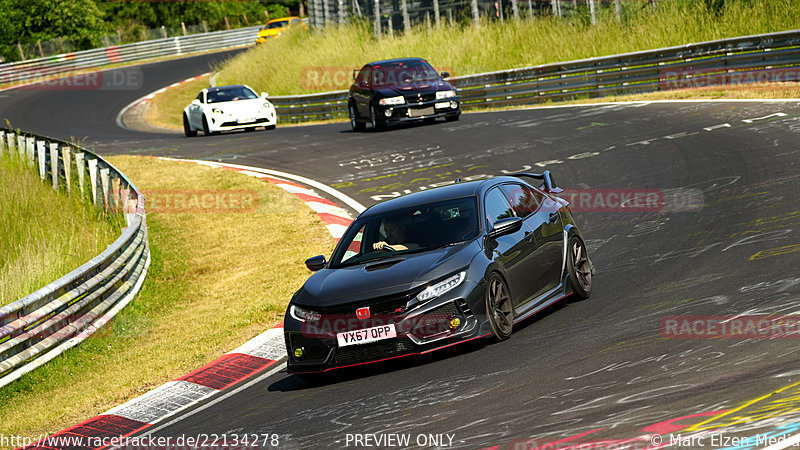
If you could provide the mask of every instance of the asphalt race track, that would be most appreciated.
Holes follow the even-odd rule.
[[[155,432],[156,436],[277,434],[280,448],[328,448],[357,445],[365,433],[410,435],[409,446],[532,448],[557,441],[563,446],[592,443],[588,448],[606,448],[614,443],[636,448],[669,443],[670,435],[691,425],[721,439],[703,446],[723,447],[738,439],[766,432],[778,435],[800,429],[800,351],[798,332],[752,339],[668,339],[667,319],[674,316],[800,315],[800,102],[662,103],[536,109],[463,115],[459,122],[408,126],[383,132],[351,133],[347,123],[187,138],[179,134],[151,134],[119,129],[113,119],[124,105],[162,86],[207,71],[211,55],[142,66],[143,86],[138,90],[13,90],[0,93],[0,116],[21,129],[59,137],[79,136],[101,153],[129,153],[207,159],[288,171],[331,185],[364,204],[453,180],[512,171],[549,169],[562,187],[604,194],[603,189],[628,189],[658,194],[664,204],[650,210],[592,211],[591,207],[575,212],[597,269],[592,297],[582,302],[566,300],[516,327],[513,337],[504,343],[466,344],[423,357],[340,371],[327,382],[311,385],[280,371],[207,408],[199,407],[176,422]]]

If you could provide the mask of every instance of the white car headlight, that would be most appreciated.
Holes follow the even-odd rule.
[[[455,96],[456,94],[454,90],[448,90],[446,91],[437,91],[436,94],[436,99],[439,100],[451,98]]]
[[[290,315],[297,320],[302,322],[313,321],[315,322],[321,320],[321,314],[317,312],[311,311],[293,304],[290,307]]]
[[[433,285],[429,286],[415,297],[420,302],[424,302],[439,296],[455,288],[463,282],[466,277],[466,271],[461,272]]]
[[[405,104],[405,100],[404,97],[400,96],[395,96],[397,97],[392,97],[380,99],[379,102],[380,105],[400,105]]]

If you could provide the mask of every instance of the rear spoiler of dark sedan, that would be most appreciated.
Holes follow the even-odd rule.
[[[521,178],[532,178],[541,181],[539,188],[544,190],[549,193],[557,194],[563,192],[563,189],[559,188],[555,183],[552,178],[550,170],[546,170],[540,174],[534,173],[526,173],[526,172],[510,174],[510,176]]]

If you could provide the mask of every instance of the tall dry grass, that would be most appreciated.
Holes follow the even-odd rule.
[[[320,31],[295,30],[258,46],[223,65],[218,84],[245,83],[276,96],[329,90],[331,85],[307,83],[307,72],[319,68],[357,68],[369,61],[399,57],[416,56],[425,58],[440,70],[449,69],[455,76],[657,48],[716,39],[800,28],[800,0],[728,0],[719,14],[706,8],[706,2],[698,0],[662,0],[655,11],[640,0],[625,1],[624,21],[620,24],[610,7],[601,8],[597,26],[589,25],[587,16],[579,15],[571,19],[545,17],[528,20],[483,23],[477,29],[468,21],[459,24],[428,28],[423,25],[392,39],[386,37],[376,40],[368,23],[352,24],[340,28],[330,27]],[[351,81],[348,77],[336,87],[345,90]]]

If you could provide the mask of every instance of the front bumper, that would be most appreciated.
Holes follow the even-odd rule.
[[[312,327],[287,315],[284,325],[285,342],[288,352],[287,372],[292,373],[306,373],[325,372],[333,369],[377,362],[407,356],[423,354],[456,344],[481,337],[481,321],[469,307],[467,301],[460,297],[434,301],[406,314],[389,316],[364,321],[322,317],[317,326]],[[357,329],[368,328],[377,324],[393,323],[397,331],[397,337],[368,343],[340,347],[335,333]],[[298,359],[293,352],[298,348],[303,349],[303,357]],[[454,317],[461,323],[453,328]],[[335,324],[335,320],[340,320],[340,325]]]
[[[277,116],[274,112],[271,114],[267,114],[257,117],[253,121],[243,122],[238,122],[235,118],[228,115],[212,115],[208,124],[209,130],[213,132],[220,131],[227,131],[264,126],[269,127],[277,124]]]
[[[395,123],[419,120],[422,119],[439,118],[458,115],[461,113],[460,102],[457,96],[449,99],[410,103],[400,105],[382,106],[376,106],[377,121],[383,123]]]

